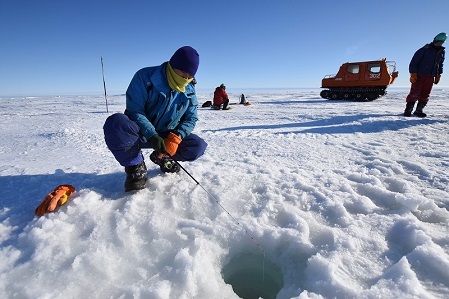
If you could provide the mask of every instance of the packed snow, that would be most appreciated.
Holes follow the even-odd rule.
[[[107,107],[103,96],[0,98],[0,157],[0,298],[326,298],[449,298],[449,135],[449,92],[435,87],[425,111],[428,118],[402,117],[407,89],[389,89],[387,95],[371,102],[332,101],[319,98],[319,89],[229,90],[231,102],[236,103],[243,92],[252,106],[234,105],[228,112],[199,107],[199,120],[194,132],[206,140],[208,145],[205,155],[193,162],[180,162],[185,169],[176,174],[164,174],[149,159],[150,150],[144,150],[149,177],[145,189],[132,193],[124,193],[125,172],[104,144],[102,126],[107,116],[125,109],[125,95],[108,96]],[[72,184],[77,189],[67,203],[52,213],[37,218],[33,212],[48,193],[61,184]],[[213,91],[198,91],[199,104],[211,99]]]

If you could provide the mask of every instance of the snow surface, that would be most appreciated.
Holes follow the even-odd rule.
[[[391,89],[386,96],[372,102],[329,101],[319,98],[319,90],[273,90],[231,91],[231,101],[236,103],[242,91],[253,106],[233,105],[232,111],[216,111],[199,107],[200,120],[194,132],[204,138],[209,144],[206,154],[197,161],[181,163],[200,185],[182,171],[177,174],[163,174],[148,158],[150,151],[145,151],[149,179],[144,190],[134,193],[124,193],[124,172],[104,144],[102,127],[107,115],[124,110],[124,95],[108,96],[108,114],[103,96],[8,98],[0,98],[0,151],[1,155],[0,178],[0,298],[240,298],[405,298],[449,298],[449,150],[448,124],[449,92],[435,88],[425,111],[430,115],[424,119],[402,116],[407,90]],[[73,184],[77,190],[67,204],[40,218],[34,215],[34,209],[53,188],[60,184]],[[200,104],[212,98],[212,91],[198,94]]]

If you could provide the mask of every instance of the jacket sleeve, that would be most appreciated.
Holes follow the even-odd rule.
[[[423,48],[418,49],[414,54],[410,62],[409,67],[409,73],[418,73],[418,66],[422,59],[424,54],[425,49]]]
[[[445,52],[443,49],[441,59],[439,64],[441,65],[439,65],[438,74],[440,74],[440,76],[443,72],[443,65],[445,58]]]
[[[133,121],[137,123],[143,136],[144,136],[148,139],[157,133],[156,132],[155,128],[146,116],[145,109],[146,102],[148,99],[148,95],[147,86],[149,83],[149,75],[145,73],[147,73],[149,68],[145,68],[138,71],[134,76],[130,83],[128,88],[126,92],[126,109],[125,114]]]

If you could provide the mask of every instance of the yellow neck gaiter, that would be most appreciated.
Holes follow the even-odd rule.
[[[177,74],[176,73],[169,63],[167,63],[166,72],[168,82],[170,87],[175,90],[179,92],[185,92],[185,88],[193,79],[194,78],[189,79],[186,79],[182,77]]]

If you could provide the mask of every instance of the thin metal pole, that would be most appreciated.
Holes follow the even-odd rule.
[[[106,112],[108,112],[108,103],[107,98],[106,85],[104,75],[104,68],[102,56],[101,58],[102,74],[104,90],[105,101],[106,105]]]

